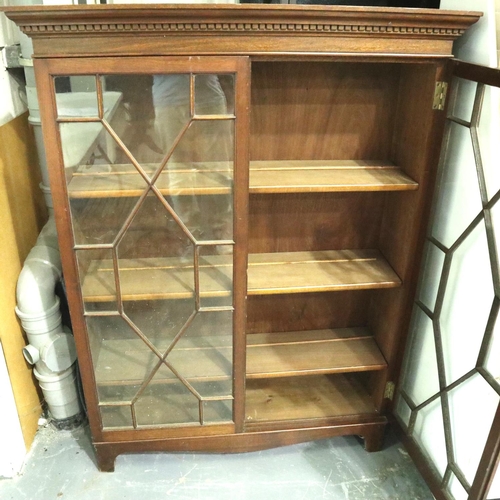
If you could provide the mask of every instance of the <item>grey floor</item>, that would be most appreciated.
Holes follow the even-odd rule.
[[[96,468],[87,427],[71,431],[57,431],[47,425],[39,431],[21,476],[11,479],[0,480],[0,499],[5,500],[81,500],[104,500],[125,499],[152,500],[161,499],[268,500],[330,499],[339,500],[433,500],[432,496],[403,447],[389,431],[383,452],[365,453],[357,438],[352,437],[324,440],[259,452],[225,455],[193,454],[139,454],[118,456],[114,473],[99,473]]]

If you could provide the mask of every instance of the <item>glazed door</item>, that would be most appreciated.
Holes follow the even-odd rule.
[[[185,426],[234,431],[241,423],[244,363],[234,361],[244,359],[244,336],[245,251],[247,178],[248,64],[247,58],[153,58],[54,60],[37,62],[37,78],[52,100],[41,103],[46,143],[55,145],[48,153],[56,203],[65,210],[57,225],[63,241],[64,267],[90,419],[94,431],[135,430]]]
[[[413,457],[424,473],[435,497],[448,500],[492,500],[499,497],[498,484],[490,488],[499,458],[500,436],[500,294],[499,219],[500,179],[498,167],[500,119],[500,70],[456,61],[454,65],[454,78],[448,105],[447,125],[435,203],[433,221],[428,233],[423,270],[414,307],[412,322],[403,371],[397,394],[395,409],[396,417],[407,435]]]

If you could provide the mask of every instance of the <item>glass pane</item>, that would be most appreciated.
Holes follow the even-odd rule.
[[[440,249],[430,242],[427,242],[422,267],[423,270],[420,283],[418,299],[427,307],[433,312],[438,291],[438,288],[441,277],[445,255]]]
[[[200,419],[199,414],[199,400],[188,389],[183,383],[177,379],[170,369],[163,365],[157,371],[155,375],[137,401],[134,406],[138,426],[160,425],[190,423],[199,423]]]
[[[104,111],[100,118],[95,76],[79,82],[79,92],[86,83],[94,107],[83,114],[67,113],[59,125],[76,244],[92,247],[77,251],[87,313],[100,315],[87,318],[104,425],[108,427],[227,422],[232,420],[232,334],[233,182],[234,144],[234,76],[172,74],[168,75],[107,75],[99,77]],[[76,92],[77,78],[71,77],[56,82],[61,93]],[[112,258],[115,252],[118,258],[116,277]],[[105,251],[94,247],[103,245],[113,246]],[[201,307],[213,310],[195,312]],[[82,117],[95,121],[81,122]]]
[[[81,250],[76,252],[76,256],[79,270],[80,280],[82,284],[82,291],[84,306],[86,312],[95,311],[118,311],[116,287],[112,256],[112,251],[107,249],[97,249],[93,250]]]
[[[500,143],[498,139],[500,136],[500,114],[498,111],[500,108],[500,89],[488,86],[486,86],[478,129],[478,136],[488,197],[490,200],[500,188],[500,169],[498,169],[498,159],[500,156]]]
[[[202,397],[212,397],[231,396],[233,375],[232,362],[232,311],[225,311],[219,312],[211,311],[209,312],[199,312],[187,328],[170,353],[167,358],[179,375],[187,379]]]
[[[156,184],[179,217],[197,240],[211,240],[232,239],[233,214],[232,209],[233,159],[233,120],[199,120],[191,123],[173,151],[172,155],[159,177]]]
[[[469,496],[464,488],[456,476],[452,473],[450,478],[450,482],[447,490],[450,494],[453,500],[468,500]]]
[[[203,414],[203,420],[205,423],[209,422],[213,423],[232,422],[232,410],[233,400],[221,400],[219,401],[206,401],[203,403],[204,407]]]
[[[482,209],[473,151],[470,134],[467,128],[451,122],[450,141],[445,160],[444,173],[440,186],[436,186],[439,191],[434,224],[432,230],[432,235],[445,246],[450,247],[479,213]]]
[[[194,310],[194,303],[192,299],[180,299],[176,300],[147,300],[125,301],[123,307],[125,314],[144,335],[163,355],[167,350],[176,336],[188,321],[193,314]]]
[[[482,376],[477,374],[449,392],[451,425],[454,444],[456,462],[469,484],[473,482],[491,427],[499,402],[500,398]],[[474,432],[471,432],[471,422],[474,422]]]
[[[497,467],[497,469],[489,492],[487,498],[489,500],[498,500],[500,497],[500,467]]]
[[[411,415],[411,410],[410,408],[403,398],[404,397],[398,396],[396,404],[396,412],[397,416],[401,419],[405,426],[408,426],[410,421]]]
[[[195,75],[195,115],[232,115],[234,111],[234,79],[233,75],[224,75],[205,74],[201,75]]]
[[[472,113],[477,84],[476,82],[456,77],[453,80],[453,92],[452,94],[453,98],[450,104],[449,113],[456,117],[466,121],[470,121]]]
[[[131,407],[128,405],[124,406],[101,406],[100,409],[103,428],[120,428],[124,427],[129,428],[133,426],[133,423],[131,413]]]
[[[497,317],[490,342],[485,361],[484,366],[496,381],[500,384],[500,362],[499,364],[500,356],[500,313]]]
[[[451,383],[475,367],[477,362],[479,351],[488,320],[494,296],[490,262],[487,244],[485,227],[484,223],[480,223],[477,227],[460,246],[454,254],[448,280],[440,319],[444,354],[446,378],[447,384]]]
[[[426,314],[422,312],[419,308],[415,308],[413,319],[411,338],[412,339],[406,354],[406,359],[405,376],[402,387],[411,399],[415,405],[419,405],[435,394],[439,392],[439,385],[434,333],[432,322]],[[425,370],[420,368],[425,365]]]
[[[162,89],[170,95],[172,100],[177,102],[187,114],[186,120],[189,120],[189,90],[188,75],[109,75],[101,77],[103,87],[108,92],[119,93],[121,97],[122,112],[114,115],[108,120],[111,126],[132,156],[142,165],[152,164],[157,165],[163,158],[169,149],[163,149],[155,129],[156,113],[158,107],[161,103],[160,99],[166,97],[157,95]],[[170,82],[166,89],[158,85],[158,80],[162,78]],[[127,157],[122,150],[117,162],[128,163]],[[186,102],[181,94],[185,85],[187,85],[188,98]],[[181,106],[180,101],[185,102]]]
[[[439,472],[443,476],[447,466],[447,460],[443,417],[440,398],[434,401],[420,410],[417,415],[413,436]]]
[[[212,245],[210,246],[199,246],[199,253],[200,291],[200,307],[232,307],[233,259],[233,245]]]
[[[110,244],[114,242],[135,204],[134,200],[130,198],[94,198],[70,199],[70,207],[72,218],[73,233],[76,245],[95,245]]]
[[[57,113],[59,118],[77,117],[98,117],[98,106],[96,86],[96,76],[86,76],[55,77],[54,81],[56,92],[56,99]]]
[[[99,402],[105,404],[121,402],[130,404],[138,391],[144,379],[149,375],[159,359],[120,316],[94,316],[86,318],[92,356],[98,392]]]

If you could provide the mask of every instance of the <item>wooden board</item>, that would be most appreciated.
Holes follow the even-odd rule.
[[[387,365],[374,340],[366,329],[359,328],[346,329],[247,335],[247,354],[246,373],[247,379],[253,379],[318,374],[367,371],[379,370],[384,369]]]
[[[0,286],[2,293],[0,300],[0,314],[2,318],[2,327],[0,331],[0,341],[8,369],[7,385],[12,386],[16,407],[11,408],[5,396],[1,396],[3,417],[7,418],[11,412],[20,423],[26,448],[30,448],[38,428],[38,420],[42,411],[38,383],[34,380],[32,367],[27,364],[21,353],[26,344],[26,338],[20,323],[14,312],[16,305],[16,287],[23,264],[47,218],[47,210],[39,184],[42,179],[36,156],[36,146],[31,128],[28,122],[28,113],[24,113],[0,126],[0,224],[2,228],[2,237],[0,247],[2,270],[0,274]],[[10,441],[1,443],[8,457]],[[7,429],[13,439],[17,439],[13,429]],[[10,449],[12,456],[19,450]],[[22,444],[19,453],[25,453]]]
[[[399,286],[402,282],[377,250],[341,250],[337,251],[297,252],[249,254],[248,285],[248,295],[257,295],[348,290],[383,288],[390,288]]]
[[[352,160],[322,161],[255,161],[250,163],[250,193],[338,192],[343,191],[389,191],[416,190],[419,186],[400,169],[389,162]],[[205,162],[191,166],[178,164],[169,169],[165,169],[155,184],[163,195],[201,195],[228,194],[232,192],[231,164],[225,163]],[[81,168],[75,173],[68,186],[69,198],[139,197],[148,185],[132,165],[108,165],[104,170],[102,166],[99,171]],[[145,166],[145,171],[151,176],[154,172],[154,166]]]
[[[256,295],[387,288],[398,287],[402,282],[377,250],[342,250],[338,251],[306,252],[293,252],[249,255],[248,278],[248,295]],[[152,259],[123,259],[119,261],[122,300],[173,299],[194,297],[194,278],[193,263],[174,258]],[[230,295],[232,274],[231,256],[223,255],[200,257],[200,297],[222,297]],[[110,259],[91,263],[82,285],[84,300],[95,302],[116,300],[113,266]]]
[[[305,161],[256,161],[250,162],[250,193],[279,193],[312,192],[367,191],[385,191],[416,190],[419,185],[398,168],[388,162],[374,161],[348,160],[326,161],[311,160]]]
[[[364,387],[360,384],[355,375],[338,374],[329,376],[325,375],[316,376],[252,380],[248,380],[246,388],[246,422],[310,419],[341,416],[367,414],[375,414],[375,409],[368,393]]]

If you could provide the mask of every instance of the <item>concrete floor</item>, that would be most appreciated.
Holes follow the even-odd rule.
[[[324,440],[259,452],[225,455],[191,454],[139,454],[118,456],[114,473],[97,472],[87,427],[71,431],[57,431],[48,425],[40,429],[21,476],[13,479],[0,480],[0,499],[5,500],[108,500],[121,499],[146,500],[168,499],[211,500],[297,500],[301,499],[366,500],[432,500],[433,497],[404,449],[391,433],[386,437],[385,449],[377,453],[366,453],[357,438],[352,437]]]

